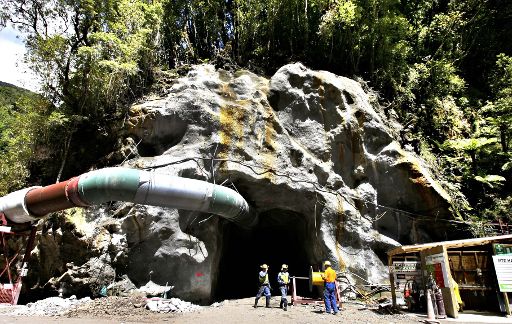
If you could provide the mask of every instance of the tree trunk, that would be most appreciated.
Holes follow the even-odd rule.
[[[69,151],[72,138],[73,134],[73,132],[71,132],[65,144],[64,149],[64,154],[58,173],[56,180],[56,183],[60,182],[60,180],[62,176],[63,170],[67,161],[67,159]]]
[[[473,174],[474,175],[478,174],[477,173],[477,166],[476,151],[474,150],[470,151],[469,152],[471,159],[471,166]]]
[[[502,150],[504,153],[508,152],[508,132],[508,128],[506,125],[502,124],[501,123],[499,127],[500,131],[500,138],[502,149]]]

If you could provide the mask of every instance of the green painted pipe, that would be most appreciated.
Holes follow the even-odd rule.
[[[0,210],[11,222],[18,223],[36,220],[45,216],[50,213],[72,207],[96,205],[110,201],[124,201],[140,204],[198,211],[218,215],[245,227],[250,227],[256,223],[256,218],[249,210],[249,205],[241,195],[232,189],[203,181],[132,169],[116,167],[97,170],[86,173],[78,177],[46,187],[37,187],[25,189],[0,198]]]

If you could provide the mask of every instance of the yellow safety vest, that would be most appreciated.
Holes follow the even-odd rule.
[[[266,273],[266,275],[262,277],[263,276],[259,276],[259,280],[261,285],[269,284],[268,273]]]
[[[289,276],[287,272],[281,272],[280,275],[281,280],[286,284],[290,283],[289,282]]]

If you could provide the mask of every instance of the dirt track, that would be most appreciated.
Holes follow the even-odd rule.
[[[419,321],[406,315],[380,315],[368,309],[362,309],[362,306],[347,304],[342,312],[336,315],[326,314],[323,311],[323,306],[304,305],[294,306],[290,307],[288,311],[284,311],[279,308],[279,298],[273,298],[271,310],[261,306],[256,309],[252,308],[254,298],[247,298],[245,299],[235,300],[229,301],[221,307],[210,309],[197,313],[191,313],[183,315],[177,318],[177,323],[187,324],[198,323],[218,324],[235,323],[295,323],[304,324],[309,323],[313,324],[322,323],[416,323]]]
[[[268,309],[263,306],[264,302],[260,301],[260,306],[256,310],[252,306],[254,299],[249,298],[225,301],[217,307],[205,307],[198,312],[186,313],[176,313],[164,314],[154,313],[143,308],[137,300],[114,298],[97,299],[81,306],[61,316],[45,317],[12,316],[5,313],[0,318],[0,323],[92,323],[96,324],[109,323],[169,323],[192,324],[200,323],[217,324],[240,323],[304,323],[380,323],[418,323],[420,319],[405,315],[381,315],[357,305],[351,304],[346,304],[344,310],[336,316],[323,313],[323,306],[306,305],[302,306],[291,306],[287,312],[279,308],[279,297],[274,297],[271,304],[272,308]]]

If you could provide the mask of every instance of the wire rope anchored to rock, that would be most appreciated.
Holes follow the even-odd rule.
[[[14,192],[0,198],[0,211],[10,221],[14,223],[22,223],[34,221],[43,218],[50,213],[74,207],[86,207],[112,201],[122,201],[140,204],[197,211],[216,214],[243,227],[250,227],[256,224],[258,218],[250,212],[248,203],[240,194],[229,188],[199,180],[185,178],[158,173],[119,167],[99,169],[68,180],[44,187],[31,187]]]

